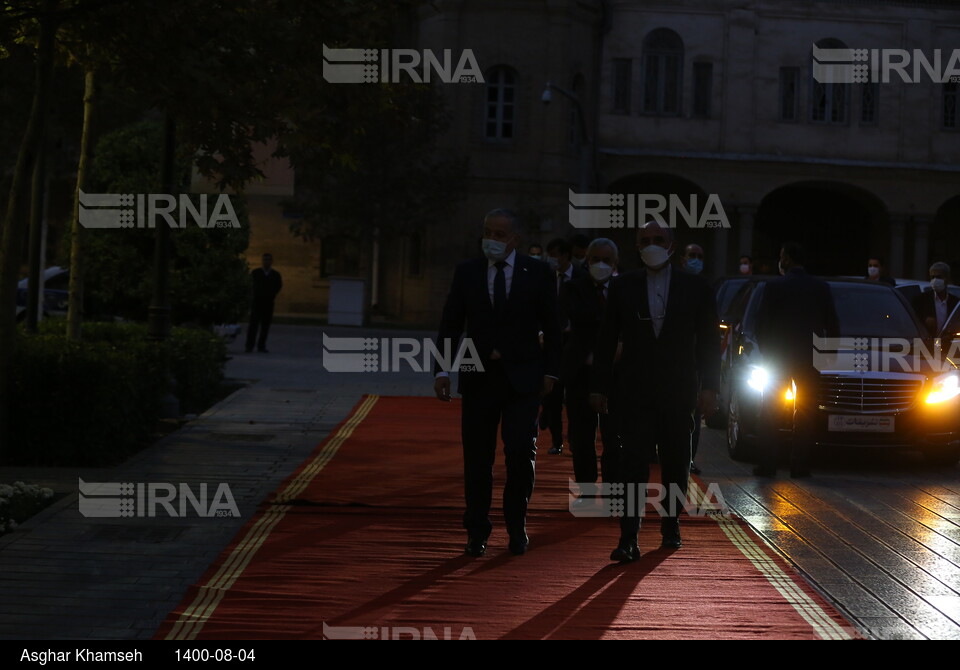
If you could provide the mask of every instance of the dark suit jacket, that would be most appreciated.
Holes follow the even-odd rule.
[[[761,353],[774,359],[781,365],[798,370],[812,369],[813,334],[822,337],[839,337],[839,322],[829,285],[824,281],[810,275],[802,268],[792,268],[782,277],[771,280],[766,284],[758,311],[756,332]]]
[[[514,390],[521,393],[538,392],[542,387],[544,375],[559,377],[560,331],[557,307],[555,274],[547,264],[517,253],[507,301],[500,319],[496,319],[488,290],[487,275],[489,263],[485,257],[464,262],[456,268],[450,292],[445,304],[438,334],[437,347],[443,352],[442,344],[448,337],[454,346],[462,334],[471,339],[485,368],[494,347],[501,353],[501,363]],[[459,376],[458,392],[466,394],[476,387],[480,371],[462,371]],[[541,349],[539,335],[543,331],[543,345]],[[441,370],[435,366],[435,373]]]
[[[614,390],[629,394],[631,400],[694,411],[699,389],[719,390],[720,372],[719,327],[714,296],[708,282],[700,276],[687,274],[672,267],[664,322],[659,337],[655,336],[647,292],[647,270],[642,269],[619,276],[611,282],[595,356],[591,391],[608,395]],[[623,341],[622,355],[617,367],[619,389],[613,389],[613,361],[619,338]]]
[[[280,273],[271,268],[269,275],[264,272],[263,268],[256,268],[251,272],[252,282],[252,296],[254,305],[271,305],[275,298],[282,288],[282,279]]]
[[[913,307],[920,319],[925,325],[927,317],[936,320],[936,310],[934,300],[935,293],[932,290],[923,292],[913,300]],[[947,293],[947,315],[948,317],[960,299],[952,294]],[[938,333],[931,333],[931,336],[937,337]]]
[[[595,351],[603,313],[599,299],[597,285],[588,274],[566,282],[563,286],[560,296],[560,309],[561,323],[569,324],[570,330],[563,339],[563,349],[561,361],[560,378],[565,385],[575,379],[590,354]]]

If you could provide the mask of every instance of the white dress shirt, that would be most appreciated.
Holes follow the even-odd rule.
[[[946,323],[948,315],[948,303],[949,293],[945,293],[945,297],[941,300],[934,291],[934,302],[937,326],[937,334],[941,331]]]
[[[664,267],[658,270],[647,269],[647,282],[648,304],[655,335],[658,338],[662,328],[666,313],[666,308],[669,296],[669,286],[671,274],[671,266],[668,262]]]

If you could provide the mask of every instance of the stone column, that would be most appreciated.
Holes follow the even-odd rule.
[[[887,264],[887,273],[892,277],[906,278],[905,268],[906,262],[904,244],[905,238],[906,220],[906,216],[891,214],[889,226],[889,256],[886,260]]]

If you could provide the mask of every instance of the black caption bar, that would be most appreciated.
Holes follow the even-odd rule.
[[[24,641],[0,640],[0,667],[10,667],[14,664],[48,669],[60,666],[82,664],[119,666],[162,663],[164,667],[181,664],[186,667],[209,663],[221,663],[243,667],[264,663],[292,662],[303,653],[302,648],[295,651],[288,641],[177,641],[160,640],[100,641]]]

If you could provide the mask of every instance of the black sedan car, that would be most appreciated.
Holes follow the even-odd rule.
[[[840,321],[840,339],[811,342],[812,360],[820,375],[817,397],[816,431],[818,447],[904,448],[919,449],[934,464],[956,464],[960,458],[960,376],[950,339],[960,320],[956,313],[944,329],[943,340],[930,339],[903,295],[890,286],[861,280],[828,279]],[[739,321],[731,325],[730,341],[724,352],[722,391],[727,417],[727,444],[730,455],[739,461],[753,458],[759,439],[790,438],[796,390],[793,380],[778,375],[773,362],[764,358],[756,336],[757,315],[766,280],[745,284],[737,294]],[[761,416],[774,427],[767,437],[760,435]]]

